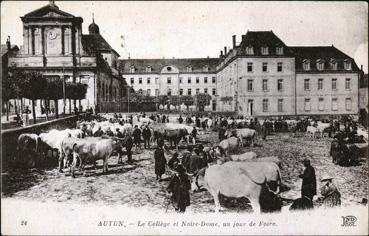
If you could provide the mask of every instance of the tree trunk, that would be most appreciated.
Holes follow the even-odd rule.
[[[72,107],[71,99],[69,99],[69,113],[72,114],[72,112],[71,105]]]
[[[24,111],[24,102],[25,102],[23,98],[20,99],[21,103],[21,107],[20,105],[22,111],[23,109]]]
[[[32,100],[32,107],[33,119],[33,123],[36,124],[36,119],[35,104],[35,100]]]
[[[58,107],[59,109],[58,104],[58,100],[54,100],[55,106],[55,118],[58,118]]]
[[[81,105],[81,100],[79,100],[79,105],[78,110],[80,113],[82,109],[79,108],[82,108]]]
[[[14,100],[14,111],[17,115],[18,114],[17,103],[15,98]]]
[[[48,113],[49,109],[49,105],[48,100],[45,99],[44,101],[45,109],[46,120],[48,121],[49,120]]]
[[[6,120],[9,121],[9,108],[10,110],[9,105],[10,103],[8,99],[6,102]]]
[[[76,99],[73,100],[74,104],[74,111],[75,111],[77,107],[76,100]]]

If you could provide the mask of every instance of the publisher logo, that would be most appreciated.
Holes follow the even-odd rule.
[[[341,216],[341,217],[343,221],[341,225],[341,226],[346,227],[351,227],[355,226],[355,221],[356,223],[357,219],[355,216]]]

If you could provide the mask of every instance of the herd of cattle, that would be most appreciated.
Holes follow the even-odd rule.
[[[149,127],[151,135],[150,142],[155,143],[157,139],[163,138],[177,149],[182,140],[189,146],[197,148],[197,154],[182,152],[180,159],[189,173],[194,176],[193,187],[199,188],[204,187],[210,192],[214,199],[216,210],[220,210],[219,194],[236,198],[244,197],[248,198],[254,210],[263,209],[266,203],[259,200],[269,196],[267,206],[280,207],[281,203],[275,204],[275,197],[279,192],[282,183],[280,170],[281,160],[277,157],[272,156],[264,157],[258,157],[255,152],[249,152],[238,154],[239,148],[244,145],[245,139],[252,147],[257,133],[256,129],[247,128],[250,121],[243,119],[216,120],[209,118],[193,119],[193,123],[186,120],[184,125],[178,121],[178,117],[168,119],[169,123],[161,123],[155,119],[137,116],[132,120],[118,118],[107,115],[91,121],[78,121],[75,129],[55,130],[39,134],[21,134],[18,139],[18,155],[16,159],[33,167],[42,165],[46,163],[54,164],[58,161],[60,170],[69,166],[72,178],[76,168],[83,170],[85,165],[90,164],[96,165],[96,160],[103,160],[103,172],[108,172],[108,160],[115,151],[118,155],[118,163],[125,145],[125,138],[116,137],[119,131],[124,137],[132,135],[133,131],[138,128]],[[207,147],[197,144],[193,132],[197,125],[197,134],[201,136],[206,129],[222,125],[227,122],[229,128],[225,134],[225,138],[218,143]],[[318,122],[317,124],[306,127],[306,134],[312,137],[322,134],[329,128],[329,123]],[[288,127],[296,127],[297,121],[286,122]],[[100,137],[93,137],[98,130],[105,134]],[[106,135],[110,130],[114,135]]]

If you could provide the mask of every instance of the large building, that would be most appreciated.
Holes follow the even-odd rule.
[[[195,58],[191,59],[135,59],[119,60],[121,75],[126,79],[127,83],[137,91],[151,96],[166,95],[193,95],[201,93],[205,93],[211,95],[212,99],[209,106],[205,107],[205,110],[212,111],[216,111],[216,90],[217,86],[216,79],[216,66],[220,60],[219,58]],[[192,105],[190,109],[194,108]]]
[[[125,90],[122,85],[123,81],[119,75],[117,68],[117,60],[119,55],[106,41],[100,33],[98,25],[94,21],[88,26],[89,34],[83,34],[82,29],[82,25],[83,19],[72,15],[61,10],[55,5],[54,1],[50,1],[48,5],[31,12],[21,17],[23,24],[23,45],[18,53],[9,57],[8,66],[15,69],[21,69],[29,71],[37,71],[41,73],[49,79],[64,78],[66,82],[83,83],[88,86],[86,97],[80,104],[76,104],[77,107],[90,108],[97,109],[99,112],[108,102],[119,101]],[[59,112],[62,112],[63,106],[62,100],[59,100]],[[37,109],[39,112],[41,105],[41,101],[37,101]],[[51,101],[50,108],[56,108],[55,104]]]
[[[233,111],[248,116],[272,116],[276,117],[285,116],[304,116],[357,115],[359,107],[358,94],[360,71],[354,60],[333,46],[327,47],[291,47],[286,45],[271,31],[259,31],[253,32],[249,31],[243,36],[240,44],[236,45],[236,39],[233,35],[233,48],[228,51],[225,47],[225,55],[221,54],[222,59],[217,68],[218,111]]]
[[[23,45],[18,54],[10,56],[8,66],[28,70],[40,71],[44,76],[52,78],[64,78],[68,81],[84,83],[88,85],[87,98],[80,104],[85,108],[91,107],[100,111],[105,112],[119,111],[125,101],[121,100],[127,90],[126,83],[137,91],[153,96],[164,95],[194,95],[200,93],[206,93],[212,95],[211,104],[204,109],[208,111],[229,111],[248,116],[268,117],[299,116],[357,115],[359,111],[359,79],[361,72],[353,59],[332,45],[327,47],[292,47],[287,45],[271,31],[248,31],[241,39],[240,43],[236,44],[236,36],[232,36],[232,48],[225,47],[218,58],[160,59],[118,59],[119,55],[102,36],[98,27],[93,20],[89,27],[89,34],[82,34],[82,19],[62,11],[55,5],[53,0],[50,4],[27,14],[21,18],[23,23]]]

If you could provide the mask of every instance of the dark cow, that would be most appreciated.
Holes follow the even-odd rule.
[[[176,130],[169,129],[165,129],[164,132],[164,138],[168,140],[170,143],[171,147],[173,147],[173,143],[175,147],[178,151],[178,144],[182,138],[183,138],[188,135],[189,135],[187,130],[183,128],[179,129],[174,129]]]
[[[15,162],[19,162],[29,167],[35,167],[37,161],[38,153],[39,136],[35,134],[25,133],[21,134],[18,138],[18,148],[17,146],[18,151],[18,155]]]

